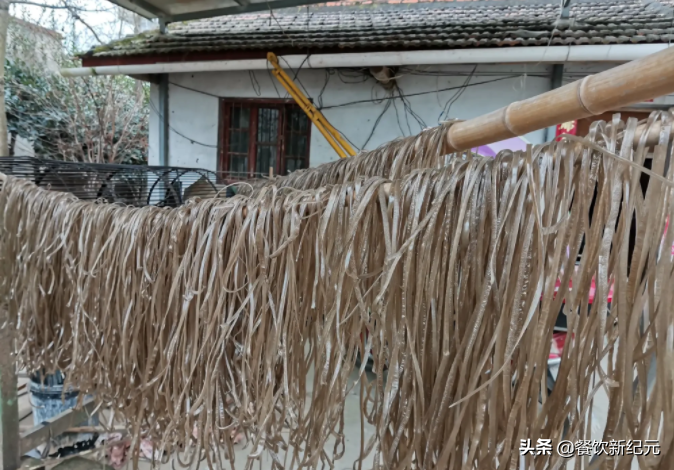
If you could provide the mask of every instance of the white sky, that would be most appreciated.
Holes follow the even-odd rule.
[[[16,3],[11,5],[10,14],[16,17],[56,31],[64,36],[64,45],[70,51],[77,51],[81,52],[99,44],[93,33],[83,24],[75,19],[65,8],[56,9]],[[26,0],[35,3],[63,7],[64,3],[79,8],[78,15],[93,29],[103,42],[109,41],[133,34],[133,15],[106,0]],[[149,21],[142,19],[141,24],[141,30],[145,30],[154,26]]]

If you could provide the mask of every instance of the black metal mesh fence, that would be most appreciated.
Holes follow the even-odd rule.
[[[202,169],[173,167],[67,162],[42,158],[26,157],[0,157],[0,172],[33,181],[38,186],[57,191],[69,192],[84,200],[103,200],[137,206],[153,205],[174,207],[182,204],[191,197],[212,197],[219,193],[223,196],[233,194],[225,186],[226,180],[214,172]]]

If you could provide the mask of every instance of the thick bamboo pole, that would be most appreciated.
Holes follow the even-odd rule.
[[[591,76],[529,99],[513,103],[506,107],[485,115],[453,125],[447,133],[447,142],[452,151],[460,151],[503,140],[557,124],[598,114],[674,92],[674,47],[662,51]]]

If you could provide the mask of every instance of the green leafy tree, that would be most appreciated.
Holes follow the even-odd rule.
[[[98,43],[106,41],[110,34],[102,36],[103,25],[90,25],[82,16],[87,13],[109,12],[110,5],[105,2],[93,2],[85,0],[61,0],[44,3],[39,0],[0,0],[0,63],[5,63],[5,67],[0,67],[0,156],[9,155],[12,145],[7,138],[10,134],[14,140],[18,134],[33,142],[38,154],[70,160],[144,162],[147,146],[147,89],[128,77],[100,78],[67,80],[56,77],[39,76],[45,72],[32,70],[16,59],[6,64],[10,19],[9,10],[11,5],[35,8],[39,10],[64,13],[73,26],[73,49],[78,45],[75,24],[82,24]],[[121,36],[126,17],[107,26],[109,31]],[[139,19],[134,18],[134,31],[140,27]],[[135,92],[128,94],[130,88]]]
[[[37,155],[66,160],[105,163],[122,163],[141,164],[146,162],[148,139],[148,111],[149,91],[147,87],[142,87],[139,94],[136,80],[123,76],[65,78],[56,74],[47,74],[16,60],[6,60],[4,70],[6,78],[5,98],[8,129],[12,136],[18,135],[32,142]],[[13,138],[7,150],[12,154]]]

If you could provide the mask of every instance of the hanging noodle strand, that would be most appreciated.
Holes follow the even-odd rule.
[[[376,468],[415,469],[559,468],[568,462],[560,454],[520,455],[521,440],[551,439],[553,451],[561,440],[658,440],[661,454],[578,456],[577,468],[627,468],[635,458],[640,468],[672,468],[674,428],[674,347],[673,230],[666,229],[674,213],[672,166],[667,164],[671,125],[663,126],[658,146],[633,145],[638,122],[616,120],[594,124],[586,141],[561,141],[524,152],[502,152],[495,158],[443,156],[441,131],[432,130],[367,156],[257,187],[248,195],[190,201],[179,208],[135,207],[81,201],[69,194],[48,191],[6,176],[0,194],[0,260],[3,303],[17,332],[21,363],[29,370],[64,371],[68,383],[108,406],[128,425],[136,448],[141,439],[150,438],[165,459],[187,467],[201,460],[210,468],[233,467],[232,432],[244,432],[250,445],[247,469],[267,455],[270,469],[334,466],[346,447],[344,410],[347,394],[359,392],[362,417],[358,468],[369,458]],[[554,325],[561,310],[569,327],[556,382],[550,391],[546,371]],[[599,398],[609,403],[604,422],[597,423],[593,411]],[[359,382],[353,383],[354,363],[370,354],[374,373],[366,375],[366,360],[357,368]],[[640,183],[647,158],[653,176],[644,192]],[[363,422],[372,424],[375,434],[365,434]]]

